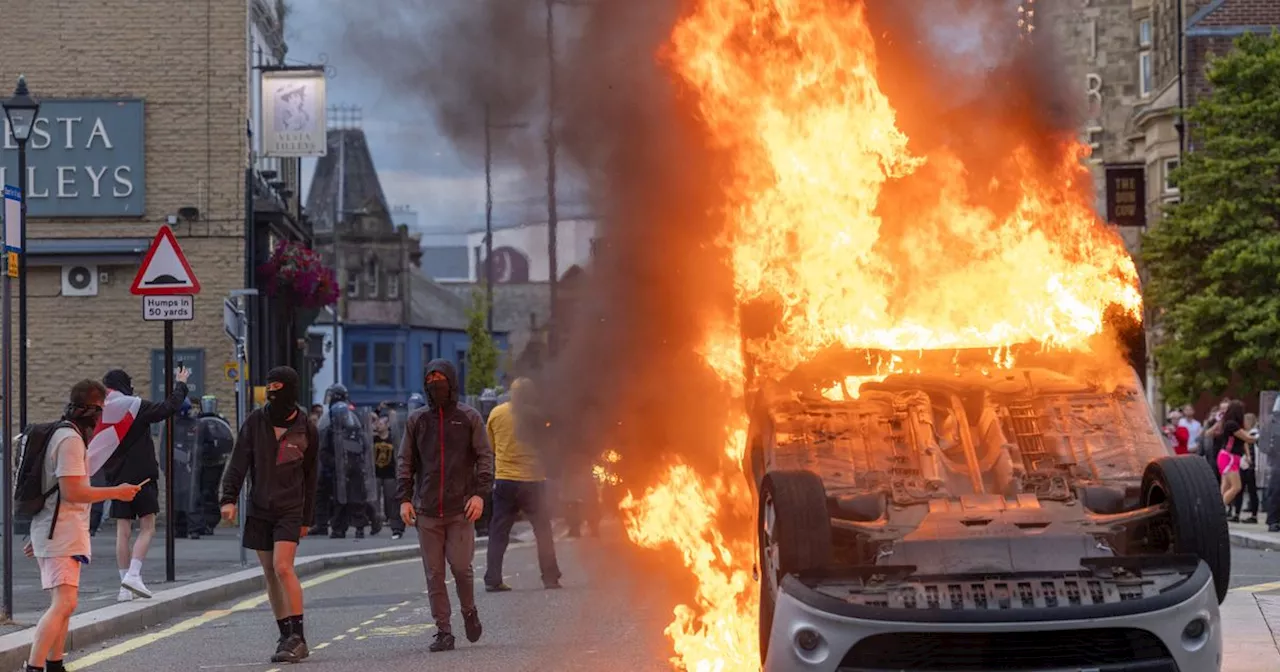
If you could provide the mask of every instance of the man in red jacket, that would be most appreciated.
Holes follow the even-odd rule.
[[[451,607],[445,585],[445,566],[446,560],[454,577],[468,641],[477,642],[483,632],[475,602],[473,558],[475,551],[475,522],[483,513],[485,499],[491,491],[494,477],[494,455],[488,440],[483,418],[477,410],[459,402],[457,376],[453,366],[446,360],[437,359],[428,364],[424,379],[429,405],[410,414],[397,458],[398,499],[401,503],[400,514],[406,525],[416,525],[422,554],[432,615],[437,628],[435,640],[429,647],[430,652],[448,651],[456,647],[450,620]]]

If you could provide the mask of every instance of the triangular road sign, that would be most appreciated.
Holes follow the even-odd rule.
[[[199,293],[200,285],[182,251],[168,226],[162,226],[153,241],[129,290],[136,295],[193,295]]]

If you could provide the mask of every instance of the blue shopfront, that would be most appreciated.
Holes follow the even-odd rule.
[[[448,359],[458,369],[460,382],[465,382],[469,338],[464,331],[443,329],[348,325],[343,330],[343,382],[348,389],[353,403],[359,406],[372,406],[384,401],[404,402],[411,393],[423,391],[422,374],[427,363],[434,358]],[[494,337],[498,350],[505,351],[507,347],[507,334],[498,332]]]

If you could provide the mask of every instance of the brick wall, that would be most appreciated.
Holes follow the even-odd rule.
[[[205,348],[207,392],[219,395],[231,409],[232,386],[222,380],[221,367],[231,348],[221,328],[221,300],[229,291],[243,285],[243,171],[246,164],[247,68],[246,7],[244,0],[121,0],[86,2],[79,0],[0,0],[0,84],[6,95],[19,73],[25,73],[35,96],[45,98],[139,97],[145,100],[147,210],[142,218],[114,220],[31,220],[28,237],[115,237],[148,238],[181,206],[198,206],[203,221],[173,227],[204,290],[196,299],[196,320],[175,327],[175,347]],[[141,320],[141,300],[127,292],[137,267],[102,267],[112,276],[95,297],[62,297],[59,267],[29,268],[29,408],[33,421],[49,418],[59,413],[71,382],[83,377],[99,378],[111,367],[128,369],[140,394],[150,390],[150,350],[163,347],[162,325]]]
[[[1196,23],[1197,27],[1251,26],[1256,26],[1280,24],[1280,3],[1273,0],[1224,0],[1221,5],[1215,8],[1207,15]]]
[[[1212,57],[1224,55],[1232,49],[1234,41],[1248,28],[1267,27],[1280,27],[1280,0],[1224,0],[1193,25],[1189,25],[1186,47],[1187,89],[1187,104],[1192,105],[1212,90],[1207,77],[1207,66]],[[1196,32],[1204,29],[1216,29],[1230,34],[1218,35],[1197,35]]]

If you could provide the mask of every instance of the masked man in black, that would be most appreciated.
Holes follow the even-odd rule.
[[[294,568],[297,547],[315,513],[317,477],[318,434],[306,411],[298,406],[299,380],[297,372],[289,367],[276,367],[267,374],[267,405],[251,412],[241,427],[223,477],[220,502],[223,518],[235,520],[238,498],[247,474],[250,481],[251,495],[243,532],[243,547],[257,552],[266,579],[268,595],[280,632],[277,650],[271,661],[295,663],[309,656],[304,631],[302,588]]]

